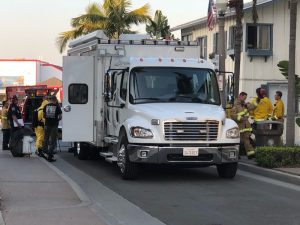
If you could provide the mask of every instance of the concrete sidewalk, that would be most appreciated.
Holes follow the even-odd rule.
[[[1,199],[0,218],[0,225],[3,225],[3,220],[1,223],[1,211],[4,220],[4,224],[9,225],[81,225],[85,224],[90,225],[103,225],[107,224],[91,209],[91,202],[81,190],[71,179],[67,177],[45,160],[37,157],[30,157],[14,158],[9,151],[4,151],[0,150],[0,195]]]

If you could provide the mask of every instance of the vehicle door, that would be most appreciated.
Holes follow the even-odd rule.
[[[117,71],[113,73],[113,78],[114,82],[113,86],[115,87],[114,90],[112,101],[108,104],[108,109],[109,115],[107,120],[109,129],[109,134],[114,136],[118,136],[119,132],[120,125],[121,125],[126,117],[125,113],[124,115],[125,109],[125,105],[127,96],[128,76],[128,72],[126,72],[122,70],[123,71]]]
[[[94,68],[95,60],[94,56],[67,56],[63,58],[63,106],[62,137],[63,141],[72,141],[76,142],[87,141],[93,141],[93,136],[94,128],[93,130],[94,112]]]

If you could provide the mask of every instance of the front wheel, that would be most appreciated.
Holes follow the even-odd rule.
[[[136,163],[130,162],[127,148],[128,144],[128,140],[125,131],[123,130],[120,135],[119,140],[118,146],[117,161],[118,166],[120,170],[121,176],[124,179],[135,179],[138,175],[138,166]]]
[[[236,174],[237,170],[238,164],[237,162],[233,163],[226,163],[218,165],[217,164],[217,169],[219,177],[224,178],[234,178]]]

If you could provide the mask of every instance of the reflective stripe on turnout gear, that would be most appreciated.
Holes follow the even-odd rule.
[[[249,117],[249,113],[247,109],[244,109],[244,110],[238,113],[237,114],[237,120],[240,121],[243,116],[248,117]]]
[[[247,151],[247,156],[250,156],[255,155],[255,151],[249,151],[248,153]]]
[[[252,128],[243,128],[245,129],[241,129],[240,132],[241,133],[248,132],[252,132]]]

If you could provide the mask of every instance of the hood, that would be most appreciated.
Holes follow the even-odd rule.
[[[204,121],[207,120],[216,120],[221,121],[225,119],[225,114],[224,109],[220,106],[208,104],[183,103],[148,103],[146,104],[137,104],[131,107],[131,108],[135,113],[145,117],[150,117],[147,119],[157,119],[166,120],[170,119],[181,120],[189,120],[186,118],[190,118],[192,120]]]
[[[41,109],[42,109],[49,103],[48,100],[43,100],[43,101],[40,107],[38,108]]]

